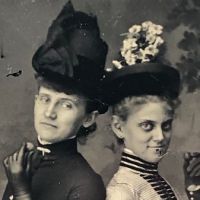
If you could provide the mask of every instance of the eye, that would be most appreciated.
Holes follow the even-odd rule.
[[[162,126],[162,130],[166,132],[171,131],[172,127],[172,120],[170,120],[168,121],[163,123]]]
[[[60,104],[63,108],[70,109],[72,109],[73,106],[72,103],[71,103],[68,101],[61,101]]]
[[[50,100],[50,98],[48,96],[44,95],[39,95],[39,97],[38,98],[40,102],[44,103],[48,103]]]
[[[151,122],[145,121],[147,122],[143,122],[138,125],[144,130],[144,131],[149,132],[153,130],[154,126],[155,125]]]

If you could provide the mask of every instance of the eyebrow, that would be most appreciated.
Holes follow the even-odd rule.
[[[141,119],[139,123],[148,122],[153,123],[157,123],[157,121],[146,119]],[[169,122],[172,122],[173,120],[173,118],[170,118],[162,122],[161,123],[161,124]]]
[[[63,97],[62,99],[62,97],[58,100],[63,101],[70,101],[76,104],[77,104],[81,101],[78,99],[74,99]]]
[[[142,124],[142,122],[145,122],[155,123],[157,121],[146,119],[142,119],[140,120]]]
[[[60,97],[59,100],[62,101],[70,101],[76,104],[77,104],[81,101],[77,98],[73,98],[75,99],[66,97]],[[44,92],[37,94],[39,95],[45,95],[49,97],[51,97],[51,94],[43,93]]]
[[[51,95],[44,93],[38,93],[38,95],[45,95],[49,97]]]
[[[163,122],[162,123],[162,124],[165,123],[174,121],[173,120],[173,118],[171,118]]]

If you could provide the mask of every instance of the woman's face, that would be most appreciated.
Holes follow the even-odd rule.
[[[154,163],[158,162],[166,152],[168,148],[170,142],[172,131],[172,125],[173,117],[172,110],[169,105],[165,102],[148,102],[148,103],[141,105],[134,106],[134,108],[131,108],[130,113],[126,121],[122,122],[121,131],[123,135],[124,139],[125,147],[133,151],[137,156],[146,161]]]
[[[67,139],[76,135],[79,129],[82,125],[86,127],[90,126],[93,122],[93,118],[91,117],[92,113],[87,115],[85,110],[86,106],[86,101],[76,95],[68,95],[62,92],[58,92],[54,90],[46,88],[41,85],[38,96],[36,96],[34,112],[34,116],[35,128],[38,135],[41,139],[47,142],[53,143],[61,141]]]

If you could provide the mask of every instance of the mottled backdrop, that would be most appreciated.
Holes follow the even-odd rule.
[[[200,94],[199,90],[200,82],[200,47],[199,43],[200,31],[200,1],[196,0],[86,0],[73,0],[75,8],[88,12],[95,13],[98,17],[103,38],[107,41],[110,47],[107,64],[109,66],[114,55],[119,48],[121,39],[120,34],[126,31],[131,24],[139,23],[145,20],[151,20],[166,27],[165,38],[167,45],[166,59],[181,71],[183,81],[182,104],[179,108],[174,126],[175,130],[169,154],[163,160],[160,166],[162,173],[183,196],[184,194],[183,190],[182,151],[196,151],[200,150],[200,104],[199,106]],[[23,140],[34,141],[33,116],[33,102],[34,98],[35,84],[31,67],[31,58],[33,53],[44,40],[46,35],[48,26],[58,13],[67,0],[0,0],[0,106],[0,160],[13,151],[21,144]],[[98,124],[98,131],[91,135],[86,142],[86,145],[82,144],[78,147],[97,172],[102,175],[106,185],[115,171],[120,158],[120,150],[110,129],[109,125],[109,114],[99,117]],[[2,165],[0,168],[0,198],[4,189],[6,181]],[[22,69],[22,75],[18,77],[6,76],[9,71],[15,72]]]

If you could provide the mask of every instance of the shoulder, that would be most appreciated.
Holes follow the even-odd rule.
[[[90,200],[88,199],[94,200],[92,199],[99,200],[105,200],[106,194],[106,192],[104,184],[102,180],[101,176],[96,173],[85,159],[80,155],[77,163],[75,163],[74,168],[74,172],[72,176],[73,182],[72,181],[73,186],[70,193],[70,198],[68,199],[74,199],[74,195],[79,197],[82,200]]]
[[[94,170],[83,156],[79,153],[77,153],[77,154],[72,157],[74,158],[72,158],[66,162],[69,162],[70,160],[70,168],[71,168],[73,172],[71,172],[75,174],[73,175],[80,177],[80,176],[84,176],[88,177],[87,176],[92,178],[93,177],[98,177],[99,175],[98,176]]]
[[[133,199],[133,195],[132,191],[129,186],[130,185],[128,185],[124,183],[116,183],[115,185],[109,184],[106,190],[106,200],[116,200],[114,199],[123,200],[131,200]]]
[[[108,185],[107,189],[106,190],[106,200],[117,200],[115,199],[120,200],[143,200],[143,199],[138,192],[138,191],[133,188],[130,188],[130,185],[125,183],[118,183],[114,185]]]
[[[107,194],[107,200],[112,200],[116,199],[123,200],[142,200],[142,198],[140,194],[141,192],[141,188],[144,189],[145,183],[144,185],[144,181],[139,175],[135,174],[123,167],[120,167],[116,174],[113,177],[108,185],[106,190]]]
[[[131,188],[140,189],[141,186],[145,183],[147,182],[139,175],[135,173],[133,173],[130,169],[123,167],[119,167],[119,169],[114,175],[112,179],[109,184],[112,185],[117,183],[120,184],[125,184],[129,186]]]
[[[107,200],[112,200],[116,199],[123,200],[137,200],[141,199],[139,196],[139,184],[137,189],[137,182],[135,185],[135,180],[139,179],[140,181],[140,177],[137,175],[130,172],[130,171],[123,168],[119,168],[119,169],[112,179],[107,187]]]
[[[86,160],[82,155],[78,153],[78,154],[74,156],[72,163],[70,164],[71,172],[71,177],[73,177],[74,183],[79,184],[89,185],[94,188],[95,187],[104,187],[104,185],[100,175],[98,175]]]

